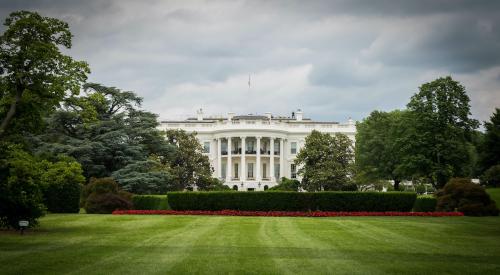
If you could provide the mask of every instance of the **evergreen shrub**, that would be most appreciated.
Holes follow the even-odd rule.
[[[271,192],[168,192],[169,206],[174,210],[208,210],[212,211],[219,210],[264,211],[404,211],[402,212],[411,211],[416,198],[416,194],[408,192],[338,192],[334,191],[322,192],[299,192],[275,191]]]

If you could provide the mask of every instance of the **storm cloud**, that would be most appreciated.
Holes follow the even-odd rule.
[[[181,118],[195,114],[195,109],[202,108],[210,115],[222,115],[232,111],[240,114],[272,112],[279,115],[286,115],[298,108],[303,109],[306,116],[320,120],[345,121],[349,117],[359,120],[375,109],[384,110],[403,108],[421,84],[442,76],[450,75],[465,85],[471,100],[473,117],[486,121],[496,107],[500,107],[500,1],[140,1],[97,1],[0,1],[0,17],[5,18],[12,10],[35,10],[46,16],[56,17],[68,22],[74,35],[73,48],[67,52],[77,59],[88,61],[92,70],[90,81],[134,91],[144,98],[144,108],[159,114],[161,118]],[[251,74],[251,87],[247,86]]]

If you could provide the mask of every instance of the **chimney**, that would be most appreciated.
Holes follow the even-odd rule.
[[[302,121],[303,117],[303,111],[302,113],[301,109],[298,109],[296,113],[296,120],[298,121]]]
[[[197,110],[197,120],[199,121],[203,121],[203,110],[200,108],[201,109]]]
[[[265,112],[265,116],[269,119],[273,118],[272,117],[272,116],[271,112]]]
[[[229,112],[228,115],[228,121],[231,121],[233,117],[235,114],[234,112]]]

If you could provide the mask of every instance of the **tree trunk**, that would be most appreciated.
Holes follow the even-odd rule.
[[[0,126],[0,138],[2,138],[7,128],[7,127],[13,118],[15,114],[17,105],[21,99],[22,95],[22,90],[18,89],[18,91],[16,93],[14,101],[12,102],[8,112],[7,112],[6,116],[3,120]]]
[[[395,191],[399,191],[399,187],[401,180],[397,179],[394,179],[394,189]]]

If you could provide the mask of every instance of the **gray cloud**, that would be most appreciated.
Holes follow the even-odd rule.
[[[138,92],[144,99],[144,108],[159,113],[162,118],[192,115],[200,107],[212,114],[224,114],[230,111],[241,113],[271,112],[287,114],[293,109],[301,108],[314,119],[343,121],[350,117],[361,119],[374,109],[388,110],[403,108],[421,84],[444,75],[451,75],[467,87],[471,100],[473,115],[481,120],[487,120],[495,108],[499,106],[500,68],[500,2],[496,1],[285,1],[82,1],[0,1],[0,17],[5,18],[10,12],[21,9],[36,10],[46,16],[58,17],[68,22],[75,36],[73,47],[68,53],[78,59],[89,61],[92,72],[89,80]],[[247,87],[248,74],[252,74],[252,88]]]

